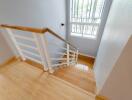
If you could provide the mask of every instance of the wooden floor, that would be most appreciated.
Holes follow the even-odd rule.
[[[94,100],[95,96],[71,84],[56,77],[52,75],[45,72],[39,68],[33,66],[28,64],[25,62],[16,61],[12,63],[7,65],[0,68],[0,100]]]
[[[56,70],[57,71],[53,74],[56,76],[73,84],[74,85],[75,85],[87,91],[95,94],[96,92],[96,84],[93,71],[92,68],[94,63],[94,59],[92,58],[90,58],[79,56],[78,64],[75,66],[68,67],[64,67],[60,66],[60,69]]]
[[[79,55],[78,58],[78,63],[86,65],[90,68],[93,69],[93,65],[95,60],[95,58],[83,56],[84,55]]]

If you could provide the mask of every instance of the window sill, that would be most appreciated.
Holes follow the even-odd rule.
[[[70,34],[70,36],[79,38],[84,39],[89,39],[96,40],[97,38],[97,36],[86,36],[78,35]]]

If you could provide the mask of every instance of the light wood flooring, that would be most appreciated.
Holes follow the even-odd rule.
[[[96,94],[96,84],[94,76],[93,70],[92,70],[94,62],[94,59],[89,57],[79,56],[78,63],[77,65],[73,66],[66,67],[60,66],[60,68],[59,69],[55,71],[54,75],[66,81],[70,82],[70,83],[79,87],[85,90],[94,94]]]
[[[59,78],[45,72],[41,69],[33,66],[25,62],[17,61],[15,61],[5,66],[2,66],[0,69],[0,100],[94,100],[95,96],[94,95],[83,90]]]

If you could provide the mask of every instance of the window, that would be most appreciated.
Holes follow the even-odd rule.
[[[92,38],[96,38],[98,29],[101,22],[101,17],[102,11],[104,4],[104,0],[70,0],[70,19],[71,31],[71,35],[73,36],[88,37]]]

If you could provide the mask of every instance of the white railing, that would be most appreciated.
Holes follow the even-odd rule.
[[[77,59],[78,59],[78,50],[72,45],[70,43],[63,39],[63,38],[61,38],[60,36],[53,32],[54,32],[48,29],[45,31],[44,29],[42,32],[40,30],[37,30],[37,29],[31,29],[31,28],[29,28],[30,29],[29,31],[27,30],[28,28],[27,27],[25,28],[22,27],[22,30],[21,27],[20,28],[15,26],[4,26],[4,27],[2,26],[2,28],[4,28],[7,31],[8,35],[9,35],[10,39],[15,47],[16,51],[18,52],[18,56],[21,57],[24,62],[26,59],[29,59],[35,62],[39,63],[43,65],[45,71],[49,71],[50,73],[53,73],[55,68],[59,66],[60,67],[65,65],[65,66],[69,66],[73,64],[76,64],[77,63]],[[29,36],[26,36],[26,34],[22,36],[22,35],[19,34],[19,32],[17,34],[14,34],[14,31],[16,31],[16,28],[17,30],[20,30],[24,32],[24,31],[28,31],[29,32],[30,31],[30,33],[32,35],[30,38]],[[39,32],[43,33],[43,34],[38,34]],[[38,31],[38,33],[36,32],[36,30]],[[51,40],[52,37],[53,41]],[[18,40],[21,40],[21,41],[18,41]],[[30,44],[28,42],[30,42]],[[33,52],[34,50],[35,52]],[[35,32],[34,31],[35,30]]]

